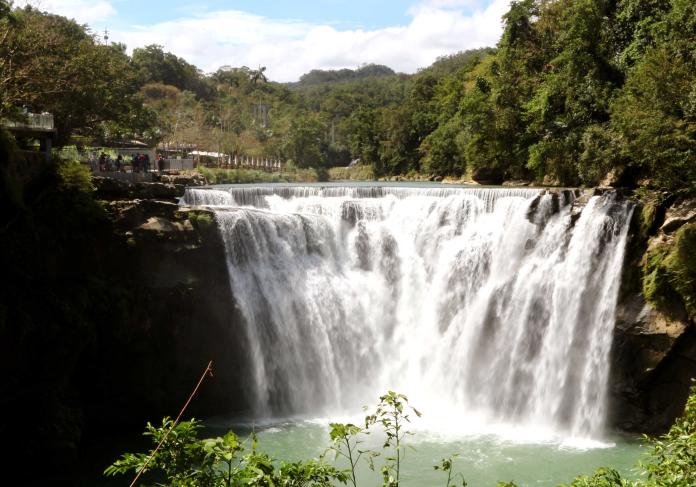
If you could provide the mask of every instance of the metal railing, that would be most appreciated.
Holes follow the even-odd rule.
[[[47,113],[43,113],[39,114],[29,113],[25,115],[25,119],[18,121],[3,121],[2,125],[8,128],[40,130],[47,131],[53,131],[55,130],[53,114]]]

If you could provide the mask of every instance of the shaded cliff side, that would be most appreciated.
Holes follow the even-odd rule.
[[[621,429],[655,434],[664,432],[683,411],[696,370],[696,198],[687,194],[676,195],[642,192],[639,196],[639,206],[634,214],[623,277],[614,341],[612,377],[610,381],[613,410],[611,422]]]
[[[8,462],[23,466],[40,461],[49,473],[54,465],[62,472],[76,461],[93,439],[129,430],[141,431],[145,422],[176,415],[209,359],[215,362],[214,378],[207,381],[187,413],[199,417],[244,410],[248,407],[241,392],[241,378],[246,376],[243,337],[237,328],[239,321],[230,293],[224,250],[211,214],[201,210],[181,210],[175,202],[185,185],[180,181],[162,181],[149,186],[127,187],[125,192],[103,192],[103,182],[96,180],[96,192],[88,177],[49,165],[35,169],[35,178],[14,178],[22,159],[3,158],[3,201],[0,224],[1,264],[5,283],[0,306],[0,433],[14,442]]]

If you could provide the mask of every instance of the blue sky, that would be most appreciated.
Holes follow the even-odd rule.
[[[205,11],[211,12],[230,9],[248,12],[269,18],[282,19],[294,19],[313,23],[330,24],[350,28],[361,28],[371,29],[406,23],[408,20],[407,11],[415,2],[408,0],[394,0],[386,2],[380,2],[373,0],[319,0],[295,1],[289,0],[209,0],[198,2],[187,0],[176,1],[166,0],[137,1],[133,0],[115,0],[111,2],[118,11],[118,23],[124,25],[131,24],[154,23],[178,18],[182,16],[199,14]]]
[[[508,8],[509,0],[394,0],[390,1],[364,0],[202,0],[16,0],[15,5],[30,3],[42,9],[68,16],[88,25],[97,32],[109,29],[111,41],[123,42],[131,49],[154,43],[159,44],[196,65],[205,72],[213,71],[221,66],[266,66],[270,78],[279,81],[293,81],[313,68],[325,69],[354,68],[366,63],[385,64],[398,71],[410,73],[430,64],[438,57],[466,49],[494,45],[501,34],[501,16]]]

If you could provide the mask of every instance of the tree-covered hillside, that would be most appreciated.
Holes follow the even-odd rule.
[[[325,83],[358,80],[356,79],[372,78],[384,76],[390,76],[396,74],[391,68],[383,65],[368,64],[360,67],[354,70],[350,69],[330,70],[313,70],[302,76],[296,86],[302,86]]]
[[[107,43],[76,22],[29,8],[11,10],[7,0],[0,0],[4,7],[0,12],[0,117],[16,116],[19,109],[54,112],[62,141],[109,143],[137,138],[174,147],[193,147],[239,155],[292,160],[299,167],[329,168],[358,159],[378,176],[415,172],[443,176],[471,176],[480,181],[499,182],[510,178],[565,185],[597,185],[610,173],[619,184],[645,184],[670,190],[696,185],[696,6],[689,0],[515,0],[503,18],[504,32],[497,46],[444,57],[413,75],[397,74],[385,66],[367,65],[356,70],[312,71],[293,84],[281,84],[266,80],[265,68],[224,67],[206,75],[185,60],[154,45],[135,49],[130,57],[123,45]]]

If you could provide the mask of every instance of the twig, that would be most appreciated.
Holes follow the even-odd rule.
[[[212,359],[208,364],[191,394],[179,413],[177,417],[154,450],[147,459],[129,486],[130,487],[134,487],[136,483],[167,438],[168,436],[178,423],[204,380],[208,375],[212,375]]]

